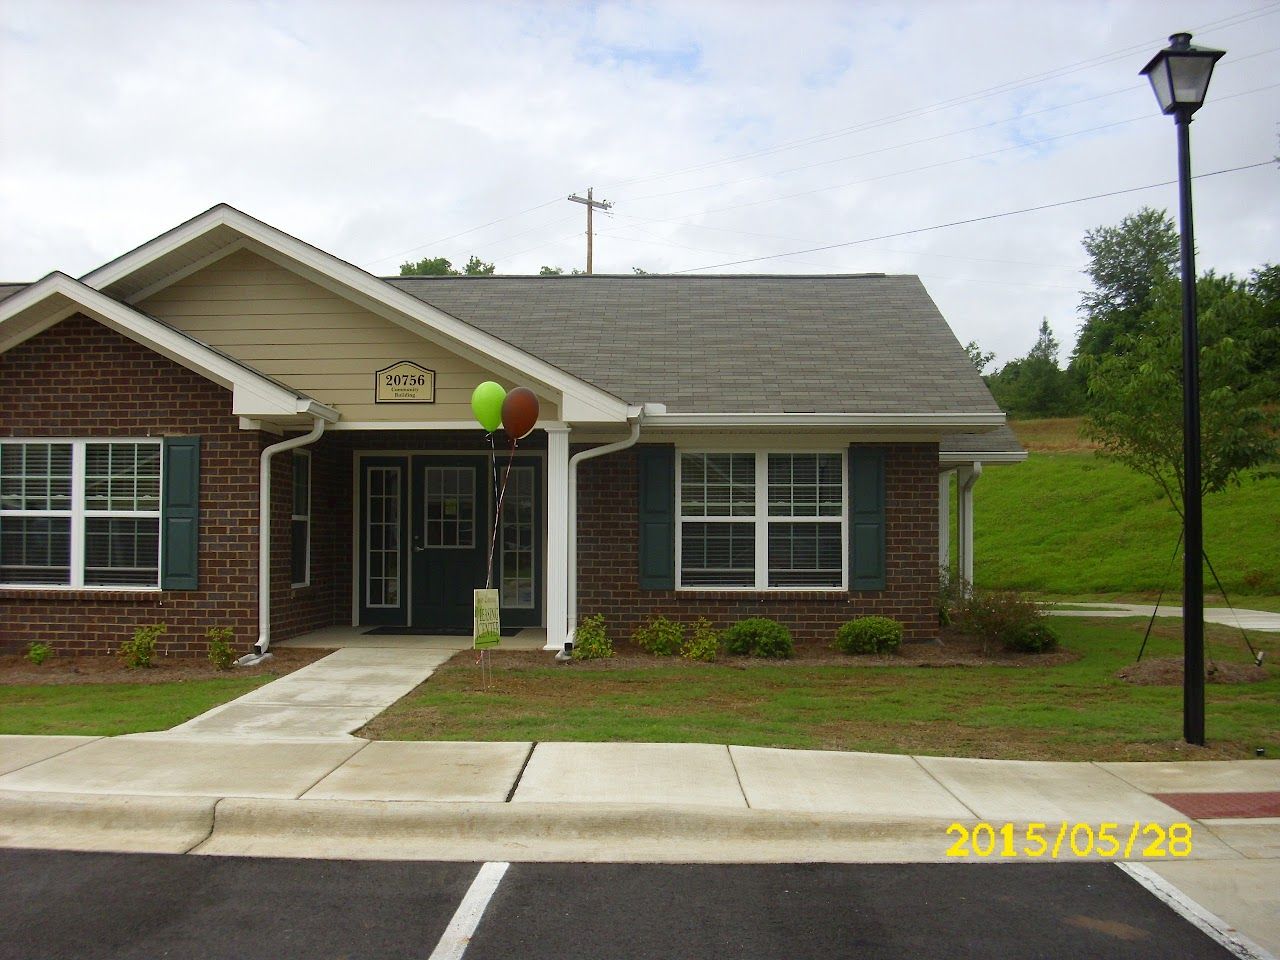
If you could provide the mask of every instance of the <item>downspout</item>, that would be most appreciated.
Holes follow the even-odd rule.
[[[324,432],[326,420],[315,416],[311,432],[279,442],[263,449],[260,458],[260,501],[258,583],[259,636],[252,653],[238,659],[236,665],[247,666],[255,664],[269,656],[268,650],[270,643],[270,584],[271,484],[270,479],[271,461],[275,454],[308,445],[319,439]]]
[[[638,441],[644,413],[643,406],[631,421],[631,432],[627,439],[578,452],[570,457],[568,476],[568,524],[567,563],[568,571],[566,648],[555,656],[559,659],[565,659],[568,646],[573,640],[577,625],[577,489],[578,465],[583,461],[613,453],[629,448]]]

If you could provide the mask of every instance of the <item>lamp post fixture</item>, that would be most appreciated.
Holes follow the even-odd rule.
[[[1160,51],[1140,72],[1149,79],[1163,113],[1174,117],[1177,132],[1180,202],[1183,375],[1184,592],[1183,597],[1184,639],[1184,738],[1187,743],[1205,745],[1205,732],[1202,534],[1198,346],[1189,137],[1189,126],[1193,114],[1202,106],[1214,66],[1226,52],[1191,45],[1188,32],[1171,35],[1169,47]]]

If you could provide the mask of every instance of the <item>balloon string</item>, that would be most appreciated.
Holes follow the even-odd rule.
[[[508,463],[503,478],[502,483],[495,510],[495,519],[491,539],[488,564],[487,583],[491,585],[493,561],[496,549],[496,542],[501,522],[501,513],[504,500],[514,459],[514,455],[516,448],[516,441],[512,439]]]
[[[496,452],[494,435],[492,430],[485,435],[490,447],[490,476],[494,504],[498,504],[499,496],[499,490],[498,469],[496,463]],[[492,588],[492,573],[494,545],[496,538],[495,534],[498,518],[495,506],[495,515],[491,526],[490,543],[487,560],[486,589]]]

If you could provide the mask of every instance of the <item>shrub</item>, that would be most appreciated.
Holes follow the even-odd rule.
[[[771,619],[765,618],[748,618],[733,625],[725,630],[722,638],[728,651],[737,655],[748,655],[767,658],[789,658],[793,651],[793,642],[789,630],[783,625]]]
[[[867,616],[847,622],[838,629],[835,641],[836,648],[848,654],[894,653],[902,641],[904,627],[899,621],[879,616]]]
[[[1058,647],[1058,637],[1056,633],[1047,622],[1026,624],[1012,633],[1004,642],[1007,649],[1028,653],[1039,653],[1048,651]]]
[[[148,668],[152,666],[158,637],[166,632],[166,625],[160,623],[149,626],[141,626],[135,629],[133,637],[122,644],[118,653],[124,660],[126,666],[132,668]]]
[[[1043,652],[1056,644],[1056,636],[1046,623],[1044,614],[1033,600],[1015,591],[972,590],[957,609],[956,625],[961,631],[982,641],[984,653],[996,645],[1008,650],[1021,650],[1025,652]]]
[[[720,636],[709,621],[700,616],[693,626],[691,636],[683,642],[680,653],[683,659],[707,662],[714,661],[718,655],[720,646]]]
[[[583,660],[613,657],[612,644],[607,635],[603,615],[598,614],[583,619],[575,631],[572,655],[573,659]]]
[[[50,647],[47,644],[38,642],[29,643],[24,657],[32,664],[37,666],[41,665],[48,659],[52,652]]]
[[[661,615],[650,620],[648,624],[637,629],[632,636],[632,641],[645,650],[657,656],[673,656],[680,652],[684,644],[684,625],[677,622],[672,622]]]
[[[227,627],[212,627],[205,633],[208,640],[208,658],[219,670],[227,670],[231,668],[235,659],[234,651],[231,643],[233,636],[233,631]]]

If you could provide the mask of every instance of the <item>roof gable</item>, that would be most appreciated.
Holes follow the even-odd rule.
[[[303,415],[318,416],[331,422],[339,418],[333,410],[183,333],[64,274],[55,272],[0,302],[0,353],[28,340],[73,314],[81,313],[233,392],[233,414],[256,418],[287,418]]]
[[[514,379],[530,379],[562,395],[561,417],[591,422],[617,422],[627,419],[628,403],[485,330],[474,327],[443,310],[410,295],[356,267],[223,203],[84,276],[84,284],[126,301],[153,295],[167,284],[207,265],[247,242],[255,251],[288,264],[289,268],[357,304],[481,364],[506,369]]]

